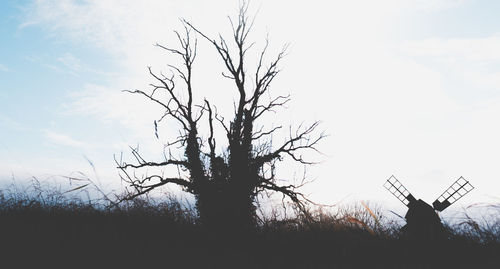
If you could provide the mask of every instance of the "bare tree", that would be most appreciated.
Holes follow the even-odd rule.
[[[184,152],[184,156],[176,158],[171,154],[165,154],[165,160],[158,162],[145,161],[137,149],[131,148],[136,161],[132,163],[117,160],[122,179],[134,189],[125,199],[131,199],[149,192],[161,186],[171,183],[179,185],[187,192],[194,194],[201,222],[207,225],[228,224],[242,228],[254,226],[256,218],[256,202],[260,194],[278,192],[302,209],[309,200],[297,190],[303,183],[290,182],[286,185],[279,184],[276,174],[276,163],[287,157],[303,166],[313,164],[303,158],[302,153],[308,150],[317,151],[316,144],[326,136],[315,132],[318,122],[306,126],[301,124],[294,132],[290,127],[289,136],[283,138],[283,142],[276,146],[271,136],[284,126],[270,127],[257,125],[262,116],[272,112],[289,102],[290,98],[282,95],[268,98],[271,84],[280,71],[279,66],[288,49],[286,45],[268,65],[264,63],[269,44],[268,39],[259,54],[255,73],[249,74],[246,68],[246,54],[254,44],[247,40],[254,21],[247,16],[248,4],[242,4],[236,20],[229,18],[232,29],[230,42],[221,35],[215,40],[187,21],[183,19],[184,33],[176,32],[180,47],[177,49],[156,44],[161,48],[180,57],[182,61],[182,66],[169,65],[173,75],[169,76],[155,73],[149,67],[149,72],[156,82],[151,84],[152,90],[147,92],[140,90],[128,91],[143,96],[163,108],[165,113],[155,123],[155,133],[158,138],[158,125],[166,120],[178,122],[180,129],[180,134],[175,141],[166,145],[167,148],[180,147]],[[234,114],[229,122],[217,112],[216,107],[206,98],[203,103],[195,104],[192,84],[193,78],[193,65],[196,58],[197,48],[197,36],[208,41],[219,55],[225,67],[222,77],[233,80],[237,95],[234,106]],[[138,175],[137,170],[143,168],[164,167],[175,166],[186,173],[170,177],[162,174]],[[216,150],[215,123],[224,131],[227,140],[221,153]],[[201,124],[206,124],[208,132],[204,140],[199,132]],[[160,92],[166,93],[167,98],[162,98]],[[182,90],[176,83],[181,81]]]

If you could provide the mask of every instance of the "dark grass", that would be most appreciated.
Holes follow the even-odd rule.
[[[173,198],[162,199],[138,199],[115,206],[102,201],[93,201],[71,196],[59,190],[30,192],[10,191],[3,190],[0,194],[0,255],[2,268],[260,268],[499,268],[500,256],[500,223],[494,214],[481,222],[470,218],[462,222],[447,226],[449,235],[446,241],[423,245],[401,238],[398,224],[385,217],[382,210],[374,206],[362,205],[323,212],[315,211],[310,219],[298,214],[287,218],[272,214],[263,217],[256,231],[241,233],[236,230],[213,232],[208,231],[198,224],[194,209],[186,207]]]

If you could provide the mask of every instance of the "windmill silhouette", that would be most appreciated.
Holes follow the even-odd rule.
[[[433,240],[440,238],[444,235],[444,228],[438,215],[435,211],[442,211],[447,208],[461,198],[474,189],[474,188],[468,181],[461,177],[457,180],[436,199],[432,204],[432,206],[420,199],[417,200],[393,175],[384,183],[384,187],[390,192],[399,200],[408,207],[408,211],[405,216],[407,223],[402,229],[403,233],[409,237],[423,241]]]

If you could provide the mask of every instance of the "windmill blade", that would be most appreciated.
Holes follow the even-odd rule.
[[[462,177],[457,180],[446,190],[433,202],[433,206],[435,210],[442,211],[474,189],[474,187],[466,180]]]
[[[383,186],[390,192],[399,200],[408,207],[409,202],[416,201],[416,200],[413,195],[411,195],[409,191],[392,175],[384,184]]]

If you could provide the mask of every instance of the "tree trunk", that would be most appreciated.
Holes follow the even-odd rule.
[[[197,196],[197,210],[198,210],[201,223],[209,229],[223,233],[230,232],[239,232],[248,231],[254,229],[256,224],[256,209],[252,196],[247,193],[243,193],[230,187],[232,184],[224,184],[223,187],[210,186],[210,191],[206,191]],[[214,183],[209,185],[215,185]]]

